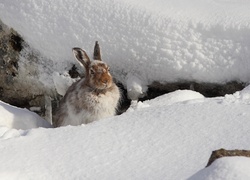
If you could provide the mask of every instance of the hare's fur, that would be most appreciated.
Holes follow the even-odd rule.
[[[59,108],[55,115],[54,120],[54,126],[56,127],[70,125],[77,125],[90,123],[101,119],[115,115],[118,104],[120,98],[120,94],[119,89],[113,81],[112,77],[108,71],[108,67],[107,64],[99,60],[95,60],[88,63],[89,59],[84,51],[80,49],[81,53],[82,54],[74,56],[85,66],[86,70],[86,77],[74,83],[68,90],[60,103]]]

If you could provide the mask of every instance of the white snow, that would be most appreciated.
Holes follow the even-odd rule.
[[[250,159],[237,157],[221,161],[207,169],[201,170],[206,164],[212,151],[219,148],[232,149],[250,149],[249,141],[250,133],[249,129],[250,123],[250,88],[246,87],[243,91],[225,97],[211,98],[205,98],[198,93],[185,90],[176,92],[145,102],[139,102],[140,106],[119,116],[101,120],[91,124],[74,127],[70,126],[54,129],[44,129],[18,130],[1,127],[0,131],[3,135],[0,144],[1,155],[0,174],[1,179],[125,179],[163,179],[176,180],[189,178],[193,179],[206,176],[211,179],[215,177],[228,177],[225,179],[236,179],[233,177],[250,177],[249,168],[243,166],[250,164]]]
[[[52,126],[46,121],[41,118],[36,114],[31,112],[26,109],[23,109],[15,107],[1,101],[0,102],[0,110],[1,114],[0,119],[0,127],[5,126],[3,127],[18,129],[25,129],[23,130],[34,128],[42,127],[46,127],[48,128]]]
[[[191,180],[224,180],[222,179],[231,180],[249,180],[250,178],[250,162],[249,158],[243,157],[229,157],[231,158],[225,157],[227,158],[222,158],[215,161],[212,165],[205,169],[200,171],[188,179]]]
[[[148,85],[155,81],[173,81],[184,80],[222,83],[233,80],[238,80],[250,83],[250,12],[250,0],[143,0],[83,0],[79,1],[67,0],[48,0],[44,1],[28,0],[23,1],[13,0],[0,0],[0,19],[9,26],[17,30],[44,61],[42,64],[37,64],[39,71],[41,83],[56,89],[62,96],[72,82],[65,71],[75,62],[71,51],[72,47],[78,46],[84,48],[91,57],[94,43],[97,39],[102,47],[103,58],[110,65],[115,77],[131,90],[129,95],[133,100],[145,93]],[[243,90],[223,97],[211,98],[205,98],[199,93],[188,90],[176,91],[149,101],[141,102],[133,101],[131,107],[124,114],[89,124],[75,127],[70,126],[52,129],[48,123],[30,111],[14,107],[0,101],[0,179],[52,179],[164,179],[168,180],[197,179],[249,179],[250,175],[249,166],[249,158],[237,157],[225,158],[215,161],[210,167],[203,169],[206,165],[212,151],[220,148],[231,149],[250,149],[249,139],[250,135],[250,85]],[[25,70],[26,66],[20,63],[20,69]]]
[[[250,43],[249,39],[250,35],[250,0],[157,0],[153,1],[127,0],[97,0],[93,1],[87,0],[78,1],[66,0],[47,0],[46,2],[33,0],[26,0],[21,2],[17,0],[1,0],[0,5],[0,18],[9,26],[17,30],[31,46],[44,56],[53,61],[53,69],[59,73],[64,74],[65,69],[69,68],[69,64],[75,63],[72,53],[71,48],[76,46],[84,48],[91,57],[93,50],[94,42],[98,40],[102,49],[103,59],[111,66],[114,76],[126,86],[128,74],[140,78],[144,86],[150,84],[154,81],[176,81],[180,80],[222,83],[234,80],[250,82]],[[51,83],[52,75],[48,73],[47,78],[39,79],[47,86],[55,86]],[[42,67],[40,74],[45,71],[46,67]]]
[[[126,85],[128,86],[126,86],[128,97],[129,99],[134,100],[138,100],[138,98],[142,97],[146,94],[147,90],[148,89],[146,84],[142,83],[145,81],[140,80],[144,78],[140,78],[136,76],[134,76],[130,74],[128,74],[126,78],[127,79],[126,81]]]
[[[67,90],[69,86],[73,84],[76,80],[74,80],[69,76],[70,75],[66,73],[62,74],[57,73],[59,72],[54,72],[53,75],[53,81],[56,89],[58,93],[59,94],[63,96],[63,94],[64,96]]]
[[[193,100],[192,101],[196,100],[197,103],[198,101],[203,102],[204,100],[204,96],[201,94],[197,92],[189,90],[178,90],[161,96],[151,100],[147,100],[143,102],[132,101],[130,108],[127,111],[129,112],[140,109],[153,106],[154,107],[162,106],[171,105],[178,102],[184,102],[188,103],[189,100]]]

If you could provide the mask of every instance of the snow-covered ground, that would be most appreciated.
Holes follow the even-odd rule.
[[[86,125],[75,127],[71,126],[53,129],[46,129],[42,128],[27,130],[17,130],[0,127],[1,137],[0,142],[0,179],[108,179],[165,179],[169,180],[192,179],[225,179],[246,180],[250,178],[249,167],[250,159],[237,157],[222,159],[203,170],[207,163],[212,151],[219,148],[234,149],[249,149],[250,128],[250,86],[244,90],[224,97],[212,98],[205,98],[199,93],[187,90],[173,92],[149,101],[135,104],[124,114]]]
[[[134,101],[126,113],[86,125],[75,127],[71,126],[53,129],[41,118],[27,110],[16,108],[2,102],[0,104],[0,179],[137,179],[167,179],[172,180],[189,179],[250,179],[249,158],[236,157],[219,159],[209,167],[203,170],[212,151],[219,148],[232,149],[250,149],[249,141],[250,137],[250,85],[243,90],[234,94],[215,98],[205,98],[199,93],[187,90],[183,91],[176,91],[146,102],[138,102]],[[122,82],[131,92],[131,98],[147,90],[147,85],[155,81],[176,81],[180,79],[222,83],[233,80],[238,80],[250,83],[250,12],[250,1],[246,0],[157,0],[153,1],[145,0],[84,0],[80,1],[66,0],[50,0],[44,1],[26,0],[22,1],[14,0],[0,0],[0,17],[3,22],[17,30],[31,46],[39,52],[46,59],[50,59],[52,63],[47,67],[42,64],[39,69],[42,75],[40,81],[50,87],[55,86],[60,94],[64,94],[66,89],[72,82],[65,71],[74,60],[70,49],[75,46],[82,47],[87,50],[88,54],[92,54],[93,44],[97,40],[101,43],[103,58],[111,67],[116,78]],[[53,69],[53,74],[45,74]]]

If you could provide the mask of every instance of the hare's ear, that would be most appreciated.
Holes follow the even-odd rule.
[[[76,47],[72,49],[74,56],[79,62],[79,63],[85,67],[86,68],[89,66],[90,62],[90,60],[86,52],[80,48]]]
[[[98,60],[102,61],[101,56],[101,54],[99,44],[97,40],[95,43],[93,57],[94,60]]]

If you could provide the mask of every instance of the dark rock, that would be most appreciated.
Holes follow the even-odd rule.
[[[0,20],[0,100],[18,107],[28,108],[32,106],[44,108],[45,106],[44,96],[56,97],[57,95],[55,88],[51,87],[47,87],[43,82],[39,81],[39,76],[44,72],[38,67],[44,66],[45,72],[50,78],[53,72],[52,67],[53,69],[52,61],[44,58],[36,51],[29,46],[21,36],[14,30],[8,27]],[[45,114],[44,112],[41,114]]]
[[[19,34],[15,33],[13,29],[12,31],[14,32],[11,32],[9,40],[9,42],[11,46],[14,50],[19,52],[23,49],[23,45],[22,44],[24,41]]]
[[[210,157],[206,167],[210,166],[216,159],[223,157],[239,156],[241,156],[250,157],[250,151],[248,150],[230,150],[221,149],[213,151]]]

